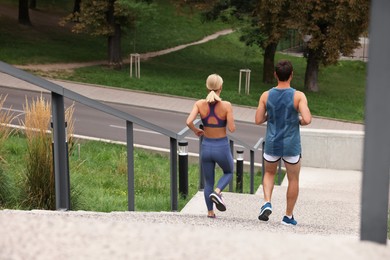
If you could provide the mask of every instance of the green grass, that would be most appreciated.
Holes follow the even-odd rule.
[[[89,67],[77,69],[71,74],[64,74],[60,77],[70,80],[144,91],[196,98],[205,98],[205,80],[209,74],[216,72],[224,78],[224,86],[222,94],[222,98],[238,105],[256,107],[261,93],[274,85],[262,83],[262,53],[256,48],[244,47],[238,39],[238,33],[227,36],[218,38],[217,40],[151,59],[141,63],[141,79],[130,78],[128,65],[119,71],[113,71],[104,66]],[[366,64],[360,61],[342,61],[337,65],[321,68],[319,76],[320,93],[314,93],[306,92],[311,110],[313,115],[357,122],[363,122],[364,116],[365,75]],[[305,58],[287,56],[278,53],[276,59],[290,59],[294,65],[294,77],[292,86],[297,89],[303,91],[304,77],[306,62]],[[250,95],[238,94],[239,72],[240,68],[251,68],[251,82]]]
[[[71,33],[69,28],[59,26],[58,23],[49,21],[46,24],[31,18],[34,27],[18,26],[16,17],[8,17],[1,14],[0,19],[0,60],[13,64],[31,64],[65,62],[75,62],[107,59],[107,39],[103,37],[96,37],[80,34]],[[159,50],[198,40],[216,31],[226,28],[227,26],[221,23],[203,25],[200,20],[199,14],[195,13],[191,15],[189,12],[181,13],[165,0],[158,0],[153,17],[146,17],[139,21],[137,29],[129,32],[123,31],[122,46],[123,55],[126,59],[131,52],[143,52]],[[38,9],[43,15],[49,14],[57,18],[65,17],[73,8],[64,1],[47,1],[38,1]],[[17,2],[2,5],[17,9]]]
[[[104,66],[100,66],[76,69],[73,73],[66,72],[51,74],[40,74],[45,76],[117,87],[196,98],[203,98],[205,94],[205,80],[208,75],[215,72],[220,74],[224,79],[224,90],[221,97],[235,104],[256,107],[261,93],[275,85],[262,83],[262,51],[256,47],[248,47],[238,40],[238,32],[204,44],[187,48],[177,52],[154,58],[141,62],[141,79],[129,78],[128,65],[119,71],[112,71]],[[35,26],[31,28],[19,26],[11,19],[0,15],[0,24],[5,25],[0,27],[0,60],[13,64],[64,62],[76,62],[106,59],[106,39],[73,34],[66,29],[56,26]],[[198,40],[214,32],[226,28],[226,25],[219,23],[201,23],[199,13],[176,9],[165,0],[158,0],[153,18],[145,18],[139,22],[139,28],[124,35],[122,43],[123,55],[126,59],[129,53],[135,52],[142,53],[159,50]],[[321,68],[319,75],[320,93],[307,93],[309,104],[313,115],[363,123],[364,117],[364,101],[366,78],[366,63],[359,61],[341,61],[338,65]],[[299,90],[303,90],[304,76],[307,61],[303,58],[277,54],[276,59],[290,59],[294,66],[294,78],[292,86]],[[242,67],[252,69],[250,95],[238,95],[239,71]],[[58,15],[58,8],[65,1],[44,1],[43,12],[54,12]]]
[[[75,149],[69,158],[71,195],[71,210],[80,210],[104,212],[123,211],[128,210],[126,147],[122,145],[90,141],[80,141],[80,149]],[[135,211],[170,211],[170,171],[169,160],[166,154],[154,153],[140,149],[135,149],[134,156],[135,188]],[[23,202],[23,183],[26,176],[25,164],[21,163],[26,156],[26,139],[21,136],[12,136],[6,142],[3,148],[4,156],[6,163],[1,165],[0,177],[5,182],[1,184],[9,191],[1,190],[4,195],[0,201],[0,207],[8,208],[29,209]],[[189,164],[188,187],[189,193],[187,199],[179,196],[178,205],[180,211],[198,190],[199,178],[198,164]],[[244,173],[244,193],[249,193],[249,175]],[[259,187],[261,180],[260,173],[256,172],[255,187]],[[217,167],[216,180],[221,176],[222,171]]]

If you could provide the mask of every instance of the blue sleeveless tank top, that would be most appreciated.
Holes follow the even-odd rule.
[[[301,154],[301,148],[300,131],[298,111],[294,108],[294,94],[296,90],[292,88],[284,89],[272,88],[269,92],[268,98],[266,103],[267,117],[267,128],[265,142],[264,152],[269,155],[276,156],[296,156]]]
[[[218,102],[214,102],[216,103],[209,103],[209,112],[207,116],[201,119],[204,126],[214,128],[222,127],[226,127],[227,123],[227,122],[226,118],[225,120],[220,119],[215,113],[215,107]],[[217,124],[209,123],[209,119],[211,118],[215,118],[217,122]]]

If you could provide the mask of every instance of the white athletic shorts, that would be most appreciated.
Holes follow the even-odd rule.
[[[283,161],[288,163],[291,164],[296,164],[300,161],[301,155],[293,156],[284,156],[282,157],[269,155],[265,153],[264,152],[263,158],[268,162],[273,163],[279,161],[281,159],[283,159]]]

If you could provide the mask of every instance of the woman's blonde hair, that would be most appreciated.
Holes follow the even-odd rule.
[[[210,75],[209,75],[206,81],[206,86],[209,91],[209,93],[206,98],[206,100],[209,104],[210,103],[217,101],[221,101],[221,99],[216,93],[216,91],[220,90],[222,86],[223,82],[223,81],[222,77],[217,74],[212,74]]]

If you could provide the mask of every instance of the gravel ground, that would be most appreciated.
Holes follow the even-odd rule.
[[[275,187],[273,198],[273,212],[268,222],[261,222],[256,218],[262,199],[261,188],[253,195],[224,192],[224,197],[228,208],[227,212],[217,212],[217,219],[205,218],[206,210],[202,192],[198,192],[181,212],[117,212],[105,213],[81,211],[53,211],[35,210],[31,211],[5,210],[0,211],[0,228],[2,232],[0,239],[0,259],[160,259],[204,259],[208,258],[241,259],[352,259],[390,259],[390,246],[360,240],[359,232],[360,216],[360,191],[361,173],[353,171],[338,171],[308,168],[303,168],[301,178],[301,190],[295,213],[299,225],[294,227],[281,225],[280,221],[283,215],[285,201],[286,183]]]
[[[265,224],[258,221],[243,221],[243,219],[231,218],[208,219],[203,216],[199,216],[168,212],[154,213],[130,212],[103,213],[87,212],[29,211],[3,210],[0,214],[0,219],[2,234],[0,238],[0,259],[199,259],[214,258],[235,259],[279,259],[283,258],[298,259],[390,259],[390,247],[368,242],[362,242],[355,236],[334,235],[296,234],[290,231],[297,228],[282,227],[272,222]]]

